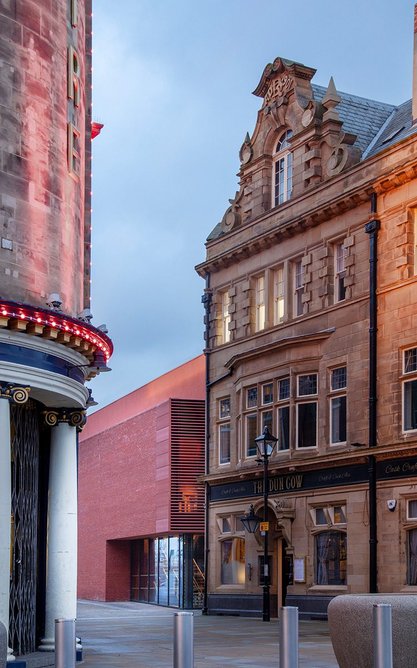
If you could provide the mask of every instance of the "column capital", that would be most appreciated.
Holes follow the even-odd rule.
[[[58,408],[54,409],[49,409],[43,412],[45,422],[48,426],[52,427],[56,426],[60,423],[66,423],[73,427],[77,427],[77,431],[81,431],[86,423],[87,418],[86,411],[82,409],[64,408]]]
[[[29,397],[29,393],[31,388],[28,386],[23,386],[15,385],[11,383],[0,383],[0,398],[7,399],[17,404],[23,404],[27,402]]]

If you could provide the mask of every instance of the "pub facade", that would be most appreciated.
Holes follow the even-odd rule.
[[[206,282],[203,300],[205,306],[207,379],[206,526],[206,613],[259,615],[262,608],[264,538],[259,529],[253,534],[245,532],[241,519],[253,505],[256,514],[263,517],[263,473],[257,457],[255,438],[267,427],[279,440],[268,464],[268,533],[271,613],[278,616],[281,605],[297,605],[302,617],[323,617],[332,597],[342,593],[417,592],[417,263],[416,244],[417,171],[416,146],[417,90],[412,99],[398,106],[339,92],[332,78],[326,88],[313,83],[314,68],[278,57],[264,71],[254,94],[262,99],[253,135],[247,134],[240,150],[239,189],[222,219],[206,240],[206,259],[196,269]]]

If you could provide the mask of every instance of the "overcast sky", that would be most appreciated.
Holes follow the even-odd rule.
[[[413,36],[413,0],[197,0],[95,0],[93,22],[93,118],[105,126],[93,144],[93,267],[92,310],[96,326],[106,322],[116,350],[110,362],[113,371],[94,380],[90,386],[101,407],[201,353],[203,346],[203,311],[200,299],[205,285],[193,268],[205,258],[205,238],[223,215],[237,189],[238,153],[247,131],[252,134],[261,100],[252,94],[266,65],[278,56],[301,62],[318,70],[313,81],[326,87],[332,75],[338,90],[399,105],[411,96]]]

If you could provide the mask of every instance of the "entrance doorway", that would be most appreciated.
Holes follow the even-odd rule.
[[[283,537],[279,537],[276,542],[277,566],[277,602],[278,618],[279,616],[281,607],[285,606],[287,591],[288,586],[293,583],[293,555],[287,553],[287,549],[288,545],[286,541]]]

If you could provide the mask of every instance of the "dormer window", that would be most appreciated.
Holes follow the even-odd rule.
[[[281,136],[277,143],[273,157],[273,189],[272,206],[275,207],[290,199],[292,190],[292,154],[289,148],[289,141],[292,136],[292,130],[286,130]]]

